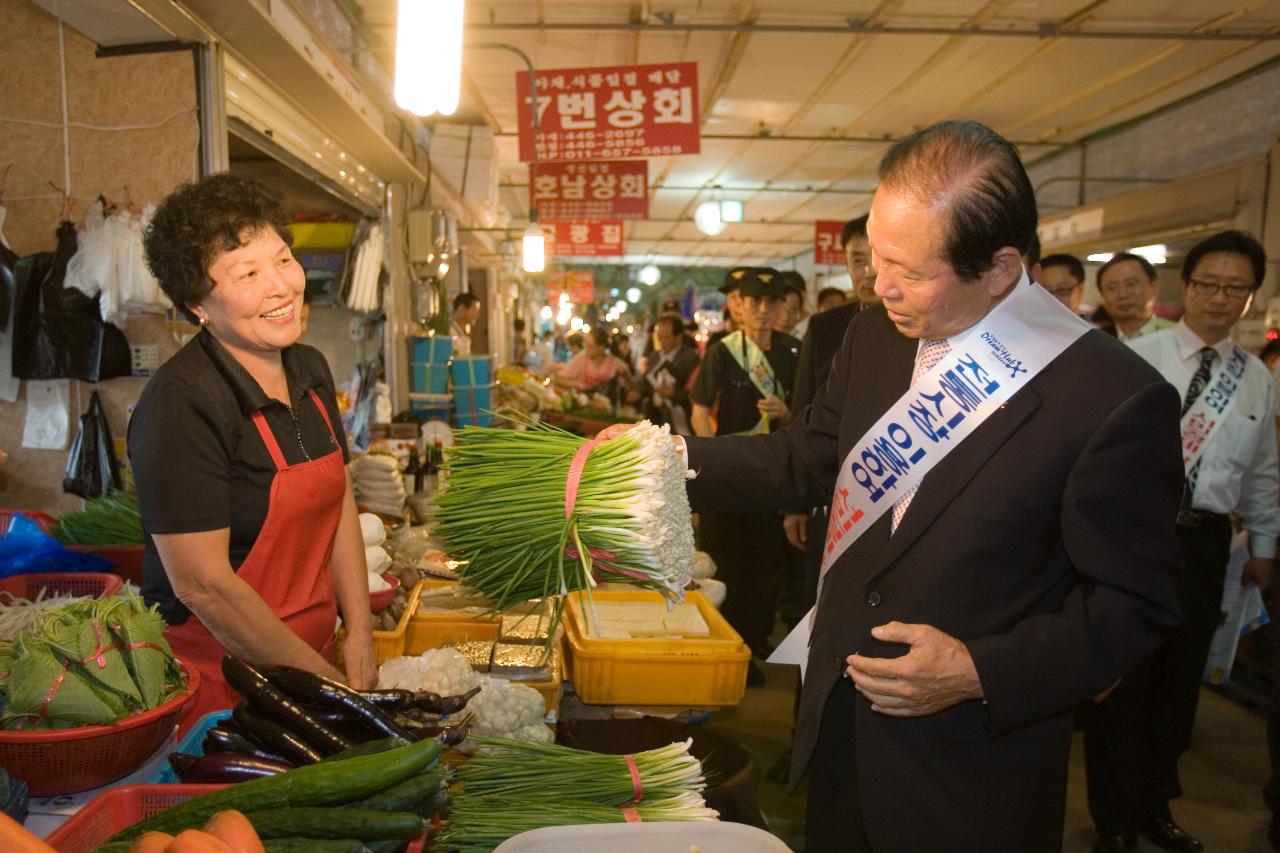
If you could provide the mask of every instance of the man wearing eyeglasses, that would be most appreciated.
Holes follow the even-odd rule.
[[[1134,340],[1129,346],[1157,369],[1183,396],[1183,446],[1187,472],[1177,531],[1184,568],[1178,591],[1183,621],[1152,657],[1127,675],[1109,698],[1086,709],[1085,741],[1089,807],[1100,836],[1094,851],[1132,850],[1140,833],[1165,850],[1199,851],[1203,845],[1173,821],[1168,802],[1181,794],[1176,766],[1189,741],[1211,638],[1219,622],[1225,573],[1233,530],[1227,513],[1239,512],[1250,535],[1251,558],[1244,568],[1243,580],[1265,589],[1271,581],[1280,526],[1280,474],[1277,470],[1272,378],[1263,363],[1230,342],[1230,330],[1248,308],[1265,272],[1265,252],[1255,239],[1239,231],[1226,231],[1204,240],[1189,253],[1183,265],[1185,317],[1172,328]]]
[[[1035,280],[1074,313],[1078,314],[1083,294],[1084,272],[1083,265],[1079,259],[1069,254],[1054,254],[1040,260],[1041,273]]]
[[[1126,343],[1135,339],[1174,326],[1173,322],[1154,315],[1153,310],[1158,290],[1156,270],[1149,260],[1139,255],[1124,252],[1116,254],[1099,269],[1097,281],[1099,290],[1111,321],[1101,328]]]

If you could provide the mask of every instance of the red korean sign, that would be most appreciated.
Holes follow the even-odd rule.
[[[845,262],[845,254],[840,245],[840,237],[845,223],[841,221],[816,221],[814,252],[814,264],[819,265],[838,265],[843,266]]]
[[[520,160],[553,161],[601,160],[699,153],[700,114],[696,62],[648,65],[549,70],[537,72],[536,81],[539,128],[533,132],[528,71],[516,73]]]
[[[580,304],[589,304],[594,302],[594,273],[590,270],[570,270],[566,271],[552,271],[547,274],[547,303],[554,306],[559,303],[560,294],[567,294],[571,303]]]
[[[648,218],[647,161],[635,161],[599,161],[575,163],[547,163],[531,168],[530,199],[530,207],[537,210],[541,222],[644,219]]]
[[[547,240],[547,257],[602,257],[621,256],[623,252],[623,223],[617,220],[594,222],[562,222],[548,223],[548,227],[543,229]]]

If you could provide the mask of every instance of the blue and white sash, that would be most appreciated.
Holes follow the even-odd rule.
[[[821,571],[823,579],[836,560],[902,496],[914,489],[939,462],[1067,348],[1092,328],[1024,275],[1012,292],[953,345],[950,352],[917,380],[853,446],[841,465],[831,506]],[[769,658],[770,662],[800,664],[803,672],[811,621],[816,613],[816,606]]]
[[[1225,419],[1236,399],[1236,393],[1247,369],[1249,355],[1241,347],[1233,344],[1231,355],[1211,378],[1205,389],[1180,421],[1185,472],[1189,475],[1199,460],[1210,438],[1217,428]]]

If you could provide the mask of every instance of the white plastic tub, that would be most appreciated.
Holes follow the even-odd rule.
[[[695,848],[701,853],[788,853],[789,848],[774,836],[762,830],[743,824],[714,821],[587,825],[546,828],[525,832],[500,844],[494,853],[690,853]]]

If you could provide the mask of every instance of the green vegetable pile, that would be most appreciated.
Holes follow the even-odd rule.
[[[344,850],[394,853],[422,834],[427,820],[444,810],[447,800],[448,772],[440,766],[441,744],[430,739],[381,752],[304,766],[276,776],[243,782],[192,798],[124,829],[95,849],[97,853],[127,853],[136,839],[150,830],[176,835],[187,829],[198,827],[219,811],[233,809],[243,812],[270,850],[296,850],[313,851]]]
[[[717,820],[717,812],[707,807],[701,793],[706,785],[700,761],[688,752],[691,741],[633,754],[634,775],[624,756],[599,754],[557,745],[528,743],[476,736],[477,754],[459,768],[456,779],[463,784],[452,800],[448,824],[432,848],[439,853],[487,853],[517,834],[545,827],[604,823]]]
[[[104,496],[87,500],[83,510],[62,515],[53,531],[53,537],[63,544],[96,545],[142,545],[144,541],[137,500],[121,492],[113,492]]]
[[[0,643],[0,692],[5,702],[0,727],[8,729],[50,729],[114,723],[127,716],[162,705],[187,688],[185,679],[164,636],[165,624],[155,608],[148,609],[139,597],[127,590],[115,597],[88,599],[44,612],[37,623],[9,643]]]

